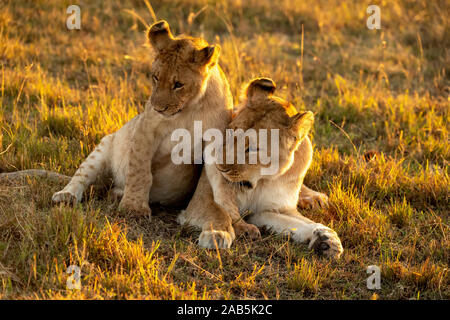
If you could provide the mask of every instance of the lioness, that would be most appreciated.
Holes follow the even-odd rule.
[[[100,143],[81,165],[64,189],[54,194],[52,198],[53,202],[81,202],[84,190],[100,175],[111,173],[114,182],[113,195],[122,199],[119,207],[127,212],[151,215],[149,203],[160,203],[164,205],[176,205],[188,200],[196,186],[199,176],[199,167],[192,164],[183,164],[175,165],[171,160],[171,152],[176,143],[170,139],[173,130],[183,128],[192,133],[195,120],[202,121],[203,129],[216,128],[223,131],[231,119],[232,97],[227,80],[218,64],[220,49],[219,45],[210,45],[204,40],[185,36],[173,37],[166,21],[161,21],[152,25],[148,32],[149,43],[154,48],[156,55],[151,67],[151,78],[153,89],[150,99],[146,103],[145,111],[131,120],[118,131],[103,138]]]
[[[298,204],[303,205],[312,204],[317,201],[323,203],[327,201],[327,197],[304,186],[303,181],[312,160],[313,149],[310,140],[307,135],[313,124],[314,118],[311,112],[298,113],[292,104],[273,95],[276,87],[274,82],[267,78],[259,78],[250,82],[246,90],[246,97],[229,126],[232,130],[241,129],[245,132],[249,129],[268,129],[268,137],[272,134],[270,129],[278,129],[278,170],[273,175],[261,175],[261,168],[267,168],[270,164],[264,164],[260,162],[261,153],[272,155],[276,152],[271,143],[252,145],[248,139],[245,140],[245,164],[239,164],[236,160],[239,152],[238,139],[226,140],[233,145],[232,165],[223,161],[208,171],[208,175],[215,201],[228,212],[233,220],[240,219],[240,214],[249,213],[248,221],[258,227],[265,227],[279,233],[290,234],[293,240],[303,243],[309,243],[309,247],[330,257],[339,258],[343,251],[340,240],[335,231],[319,223],[314,222],[301,215],[296,208]],[[252,153],[257,153],[256,163],[249,165],[249,159]],[[222,161],[226,158],[228,150],[225,142]],[[239,212],[235,211],[233,206],[237,206]],[[252,229],[251,224],[245,227]],[[258,148],[267,148],[259,151]],[[236,197],[234,203],[232,197]],[[191,208],[191,212],[197,209]]]

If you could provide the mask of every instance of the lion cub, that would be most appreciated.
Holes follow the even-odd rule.
[[[236,138],[224,143],[222,164],[217,163],[215,172],[208,172],[216,203],[220,204],[231,214],[233,219],[237,218],[230,198],[233,193],[240,214],[249,213],[248,222],[259,227],[265,227],[278,233],[289,234],[293,240],[303,243],[309,243],[309,247],[330,257],[339,258],[343,251],[341,242],[335,231],[319,223],[314,222],[301,215],[296,208],[298,204],[326,203],[327,197],[323,194],[311,190],[302,184],[312,160],[313,148],[307,135],[313,124],[314,118],[311,112],[298,113],[293,105],[283,99],[273,96],[276,87],[274,82],[267,78],[259,78],[250,82],[246,90],[246,97],[229,126],[235,132],[240,129],[247,133],[250,128],[260,133],[260,129],[267,129],[267,140],[271,142],[272,129],[278,129],[277,146],[270,142],[253,144],[244,136],[245,150],[245,163],[238,164],[239,148]],[[261,174],[272,164],[263,164],[261,160],[263,154],[271,156],[271,161],[278,161],[274,171],[266,175]],[[234,150],[230,158],[236,160],[229,164],[225,162],[228,150]],[[252,152],[257,161],[249,164]],[[232,148],[227,149],[227,144],[233,144]]]
[[[192,133],[194,129],[194,121],[201,121],[204,129],[213,128],[224,130],[231,119],[232,98],[228,83],[218,64],[220,47],[208,44],[205,40],[186,36],[172,37],[167,21],[160,21],[151,26],[148,33],[149,42],[155,51],[156,55],[151,67],[152,95],[146,104],[145,111],[131,120],[118,131],[103,138],[101,142],[82,164],[64,189],[54,194],[52,198],[53,202],[80,202],[84,191],[97,177],[106,174],[112,175],[114,183],[113,196],[122,199],[119,207],[129,213],[151,215],[149,202],[167,205],[180,204],[188,200],[196,186],[200,175],[199,168],[193,164],[174,164],[171,160],[171,152],[177,142],[171,140],[171,135],[173,130],[182,128]]]

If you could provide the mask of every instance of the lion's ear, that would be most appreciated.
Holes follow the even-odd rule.
[[[153,24],[149,29],[148,34],[148,38],[150,43],[155,49],[160,50],[168,46],[171,41],[173,41],[173,37],[170,30],[169,25],[164,19]]]
[[[201,66],[209,65],[211,66],[215,65],[218,61],[221,49],[222,48],[218,45],[210,45],[212,46],[207,46],[202,49],[194,51],[194,53],[193,57],[194,63],[196,63]]]
[[[308,111],[307,112],[299,113],[291,117],[290,118],[290,124],[289,129],[292,135],[298,140],[302,140],[306,137],[313,126],[314,122],[314,115],[312,112]]]
[[[247,98],[251,100],[251,99],[259,97],[265,97],[269,96],[273,94],[276,88],[276,85],[272,79],[268,78],[256,78],[249,83],[246,89],[246,94]]]

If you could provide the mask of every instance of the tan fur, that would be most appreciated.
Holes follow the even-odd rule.
[[[223,131],[231,119],[232,99],[228,83],[218,64],[220,47],[208,45],[205,40],[186,37],[173,37],[166,21],[160,21],[151,26],[148,35],[150,44],[155,50],[156,56],[152,66],[153,91],[144,112],[130,121],[118,131],[103,138],[101,142],[82,164],[66,187],[53,195],[53,202],[80,202],[85,189],[100,175],[111,172],[114,182],[113,197],[121,200],[119,207],[123,212],[142,215],[151,215],[149,203],[160,203],[164,205],[180,204],[188,200],[196,186],[199,175],[199,166],[192,164],[175,165],[171,160],[171,151],[178,142],[171,141],[172,130],[183,128],[188,130],[193,138],[193,121],[202,121],[203,131],[213,127]],[[215,214],[199,218],[205,231],[201,236],[206,244],[223,239],[226,243],[220,246],[229,246],[234,238],[234,232],[229,218],[219,210]],[[212,194],[209,196],[201,191],[208,188],[208,181],[203,179],[195,198],[204,203],[213,202]]]
[[[193,137],[193,124],[195,120],[202,121],[204,130],[211,127],[223,129],[229,117],[229,107],[231,99],[227,82],[217,64],[219,47],[209,46],[204,40],[185,37],[173,38],[166,22],[161,22],[153,25],[149,31],[149,41],[157,51],[157,55],[152,67],[152,78],[155,89],[145,110],[137,124],[130,143],[129,166],[127,172],[124,194],[119,207],[123,210],[137,214],[150,214],[149,201],[163,202],[168,196],[173,203],[195,187],[192,183],[194,166],[185,167],[171,163],[169,156],[175,143],[170,141],[170,136],[173,130],[183,128],[191,132]],[[157,180],[157,174],[151,171],[156,168],[162,175],[161,179]],[[181,83],[181,87],[176,86]]]
[[[279,129],[279,168],[275,175],[261,175],[261,169],[264,165],[260,163],[259,156],[256,164],[249,164],[249,150],[246,154],[246,164],[217,164],[215,170],[209,169],[208,175],[213,191],[215,201],[228,212],[232,218],[236,219],[238,213],[250,212],[249,222],[259,227],[263,226],[276,232],[290,234],[293,239],[299,242],[309,243],[309,247],[329,256],[338,258],[343,251],[341,243],[336,233],[322,224],[316,223],[302,216],[297,209],[298,202],[305,206],[318,202],[325,206],[328,198],[323,194],[313,191],[303,185],[303,180],[312,160],[312,145],[307,135],[313,124],[314,118],[312,112],[297,113],[295,108],[288,102],[272,95],[275,89],[275,85],[271,79],[261,78],[252,81],[246,91],[246,98],[229,126],[233,129]],[[272,152],[270,142],[267,151]],[[238,150],[234,139],[235,146],[234,151]],[[235,206],[239,210],[237,214]],[[226,147],[224,152],[226,156]]]

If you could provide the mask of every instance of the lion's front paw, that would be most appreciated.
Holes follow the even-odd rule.
[[[298,203],[299,207],[303,209],[308,209],[310,208],[315,209],[320,208],[324,208],[328,207],[328,197],[324,194],[319,192],[315,192],[304,196],[300,195]]]
[[[228,249],[231,245],[234,238],[230,232],[218,230],[208,230],[202,231],[199,237],[199,246],[204,248],[211,249],[215,249],[216,247],[220,249]]]
[[[115,187],[109,191],[109,196],[112,200],[114,202],[120,202],[124,194],[124,190],[123,189],[118,187]]]
[[[235,232],[236,236],[238,236],[243,235],[248,237],[251,239],[257,239],[261,238],[261,234],[259,230],[255,225],[247,223],[243,221],[239,221],[233,225]]]
[[[343,248],[340,240],[336,232],[331,229],[324,226],[318,226],[313,232],[313,236],[309,244],[309,249],[313,248],[317,252],[320,254],[323,254],[328,257],[338,259],[343,252]]]
[[[119,205],[119,210],[120,212],[128,215],[132,215],[138,217],[144,216],[145,217],[151,217],[151,210],[148,203],[147,202],[137,201],[131,201],[124,198],[123,197]]]
[[[67,190],[63,190],[53,194],[52,199],[53,203],[63,203],[74,204],[72,205],[79,203],[81,200],[81,196],[79,196],[74,192],[72,192]]]

